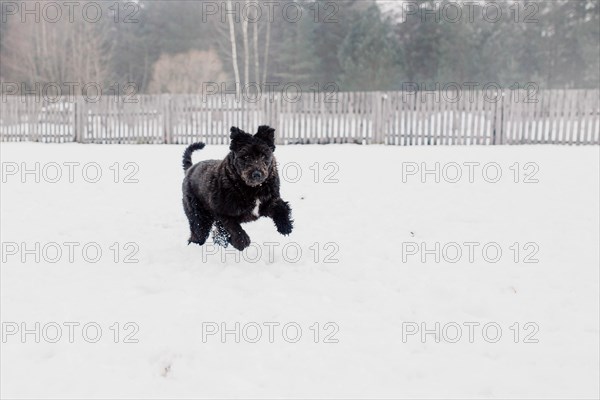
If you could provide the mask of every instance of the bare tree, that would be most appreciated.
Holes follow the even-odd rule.
[[[270,49],[271,23],[267,21],[265,30],[258,20],[258,9],[255,7],[247,7],[248,13],[240,28],[242,32],[241,43],[235,33],[235,21],[232,21],[232,15],[227,16],[228,20],[223,23],[214,23],[213,27],[218,39],[216,42],[216,47],[222,56],[225,63],[231,62],[234,68],[235,74],[236,62],[239,66],[239,61],[237,57],[237,51],[235,56],[232,54],[237,45],[242,45],[244,54],[243,59],[243,67],[242,76],[235,78],[236,82],[249,82],[252,73],[254,81],[259,84],[266,81],[267,71],[267,66]],[[231,3],[238,4],[241,3],[229,0],[228,7],[231,7]],[[252,25],[252,34],[248,31],[250,22]],[[264,60],[260,59],[264,53]]]
[[[237,52],[235,32],[235,28],[233,19],[228,15],[229,25],[230,40],[232,52],[232,59],[235,77],[236,92],[239,99],[241,95],[241,87],[239,70],[237,58]],[[226,0],[230,10],[232,7],[232,0]]]
[[[110,78],[111,72],[110,67],[114,50],[113,43],[109,35],[109,31],[110,27],[107,20],[102,20],[97,23],[89,23],[85,21],[76,21],[69,27],[70,47],[69,62],[72,67],[69,77],[75,81],[89,83],[94,82],[101,85],[107,82]]]
[[[65,23],[50,24],[44,21],[38,22],[30,21],[23,23],[16,19],[9,22],[3,44],[2,63],[6,77],[23,82],[34,83],[62,82],[66,77],[66,69],[68,65],[68,40],[65,36]]]
[[[66,19],[55,22],[49,22],[43,19],[37,22],[31,19],[24,23],[16,19],[8,22],[2,50],[2,63],[4,78],[12,79],[17,81],[43,85],[50,84],[61,86],[68,82],[77,83],[80,87],[89,83],[96,83],[102,86],[110,77],[110,63],[113,51],[112,42],[109,36],[110,26],[103,20],[93,24],[80,18],[70,22]]]
[[[258,24],[257,15],[254,15],[254,19],[255,21],[253,24],[253,36],[254,58],[255,80],[256,85],[260,83],[260,67],[259,62],[258,39]]]
[[[263,82],[266,82],[267,76],[268,63],[269,55],[270,42],[271,32],[271,21],[267,21],[267,25],[265,43],[265,50],[263,62],[264,66],[263,69]]]
[[[243,38],[244,56],[244,84],[248,84],[249,80],[249,47],[248,28],[249,22],[247,16],[245,18],[242,12],[242,34]],[[250,0],[246,0],[247,4]]]

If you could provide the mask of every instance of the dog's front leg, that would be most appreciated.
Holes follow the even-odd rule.
[[[272,218],[276,226],[278,232],[283,235],[288,235],[292,232],[293,226],[293,221],[291,218],[291,208],[288,202],[283,201],[280,197],[267,203],[260,209],[260,214]]]
[[[236,250],[242,251],[250,245],[250,239],[247,233],[243,229],[239,223],[235,220],[230,218],[221,218],[220,220],[223,226],[230,236],[230,242]]]

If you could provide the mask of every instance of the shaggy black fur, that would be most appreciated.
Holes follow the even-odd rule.
[[[185,151],[183,157],[183,166],[186,173],[183,183],[183,203],[185,212],[188,219],[191,233],[188,243],[204,244],[214,223],[220,232],[219,238],[227,240],[240,251],[249,246],[251,240],[240,224],[256,220],[262,215],[272,218],[279,233],[286,235],[291,233],[293,226],[290,205],[279,197],[280,182],[273,153],[275,149],[274,138],[274,129],[267,126],[260,126],[254,136],[234,127],[230,128],[231,136],[230,151],[224,160],[206,160],[192,166],[191,156],[194,151],[204,147],[203,143],[192,144]],[[258,213],[253,212],[258,204]]]

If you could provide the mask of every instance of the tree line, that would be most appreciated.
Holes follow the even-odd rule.
[[[422,89],[442,88],[449,83],[472,86],[491,82],[503,87],[524,87],[532,83],[541,88],[596,88],[600,86],[600,4],[597,0],[511,1],[478,3],[442,0],[379,2],[372,0],[283,0],[268,2],[247,0],[197,1],[114,0],[106,2],[79,1],[80,8],[67,16],[64,9],[59,19],[55,10],[41,6],[20,11],[18,2],[3,2],[0,11],[0,81],[22,83],[24,88],[51,83],[66,86],[93,82],[120,92],[128,88],[139,93],[200,93],[209,89],[232,91],[257,85],[291,83],[305,90],[367,91],[405,89],[414,82]]]

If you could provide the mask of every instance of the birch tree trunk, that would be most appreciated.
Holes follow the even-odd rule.
[[[244,16],[242,12],[242,33],[243,37],[244,57],[244,84],[248,84],[249,80],[249,45],[248,30],[248,26],[249,22],[247,16]],[[246,0],[247,4],[250,0]]]
[[[266,39],[265,48],[265,55],[263,61],[264,65],[263,72],[263,82],[266,82],[267,76],[268,63],[269,51],[270,44],[271,28],[271,21],[267,21]]]
[[[237,53],[235,31],[234,22],[230,15],[228,18],[229,22],[229,27],[230,39],[232,51],[232,58],[235,77],[236,95],[238,99],[241,97],[240,77],[238,64],[237,57]],[[229,9],[232,9],[232,0],[227,0],[227,2]]]
[[[258,44],[258,22],[255,17],[255,21],[253,24],[253,34],[254,54],[254,58],[255,78],[255,84],[260,84],[260,72]]]

